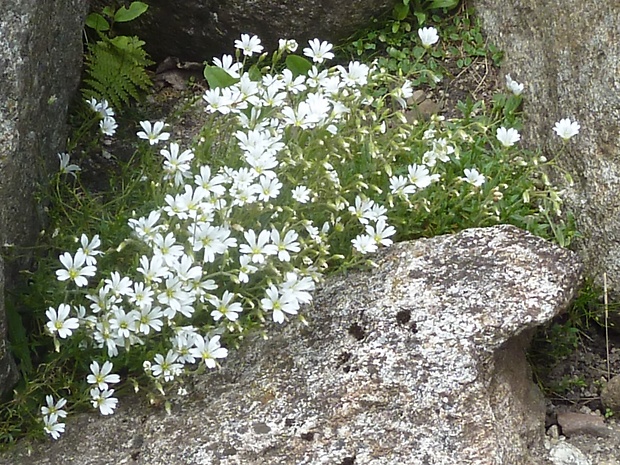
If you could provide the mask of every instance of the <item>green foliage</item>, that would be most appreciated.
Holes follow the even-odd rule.
[[[86,25],[94,30],[99,39],[88,44],[85,60],[87,78],[83,82],[88,86],[83,89],[84,96],[88,98],[105,99],[118,111],[124,106],[130,103],[131,99],[139,99],[141,92],[146,91],[151,87],[152,83],[146,71],[147,67],[153,64],[143,47],[145,42],[134,36],[113,35],[112,31],[114,23],[130,21],[138,17],[146,11],[148,6],[141,2],[133,2],[129,8],[122,7],[115,12],[108,6],[103,11],[103,15],[96,13],[89,15],[86,21]]]
[[[443,35],[448,45],[445,48],[446,56],[455,57],[459,68],[465,68],[471,65],[476,58],[490,58],[497,67],[503,58],[503,52],[485,38],[482,33],[480,21],[477,17],[473,16],[471,10],[465,10],[461,14],[454,16],[453,20],[443,32]]]
[[[239,80],[232,77],[232,76],[222,69],[216,66],[205,66],[204,72],[204,76],[208,83],[211,88],[224,88],[232,85]]]
[[[300,75],[305,75],[312,68],[312,64],[304,58],[297,55],[288,55],[286,59],[286,66],[293,74],[296,77]]]
[[[441,38],[436,47],[428,51],[419,43],[417,30],[411,28],[411,24],[403,21],[389,20],[385,21],[377,20],[369,30],[363,31],[350,38],[348,45],[343,48],[343,52],[349,56],[367,61],[375,59],[380,67],[390,72],[410,76],[414,75],[413,82],[414,86],[427,85],[432,88],[436,86],[436,80],[455,74],[454,66],[459,69],[464,69],[481,60],[490,60],[497,66],[501,61],[503,53],[483,36],[480,23],[470,9],[464,9],[453,16],[446,18],[430,12],[424,16],[425,24],[441,24],[439,31]]]
[[[593,284],[593,280],[587,280],[577,296],[566,312],[558,316],[545,327],[537,331],[528,354],[535,376],[541,388],[550,395],[561,395],[583,384],[583,380],[566,377],[559,382],[551,380],[547,374],[556,366],[570,357],[584,344],[584,340],[591,338],[588,334],[590,330],[604,328],[604,309],[601,303],[602,290]]]
[[[392,33],[396,33],[400,31],[409,33],[412,29],[411,20],[415,17],[414,26],[423,26],[430,15],[439,10],[446,12],[457,7],[460,0],[400,0],[394,7],[392,13],[393,20],[390,27]]]

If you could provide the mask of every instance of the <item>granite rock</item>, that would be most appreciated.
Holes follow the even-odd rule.
[[[10,255],[11,246],[28,247],[34,245],[42,223],[44,201],[35,197],[41,192],[40,185],[46,183],[50,173],[58,168],[57,153],[63,150],[68,133],[66,122],[68,106],[76,91],[80,77],[82,54],[81,34],[89,0],[57,0],[53,1],[25,0],[0,0],[0,130],[0,243],[6,254]],[[5,310],[4,305],[4,285],[10,288],[17,270],[28,265],[28,257],[20,253],[21,259],[4,263],[0,260],[0,394],[11,388],[17,376],[14,364],[7,351]]]

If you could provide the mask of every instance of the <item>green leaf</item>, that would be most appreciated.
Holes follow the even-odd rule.
[[[114,16],[114,10],[112,7],[108,6],[106,6],[102,11],[104,15],[108,16],[109,18],[113,18]]]
[[[305,75],[312,68],[312,64],[309,61],[302,57],[297,55],[288,55],[286,59],[286,66],[293,74],[296,77],[300,75]]]
[[[107,20],[101,15],[97,13],[92,13],[87,16],[85,24],[89,27],[96,30],[101,32],[110,30],[110,26]]]
[[[128,10],[124,5],[115,13],[114,18],[114,22],[126,22],[131,21],[135,19],[147,11],[148,5],[144,3],[140,2],[132,2]]]
[[[426,18],[426,14],[425,13],[416,11],[415,13],[414,11],[414,16],[416,17],[418,21],[418,25],[422,27],[425,22]]]
[[[144,45],[145,45],[145,42],[136,37],[128,36],[118,36],[110,39],[110,43],[111,43],[118,48],[129,52],[138,49]]]
[[[238,82],[238,79],[233,78],[232,76],[222,69],[216,66],[206,66],[204,72],[204,76],[208,83],[211,88],[216,88],[221,87],[223,88],[228,87]]]
[[[249,68],[248,73],[250,80],[254,81],[259,82],[262,80],[262,74],[259,68],[255,63],[254,65],[253,65]]]
[[[458,2],[458,0],[434,0],[429,4],[429,9],[435,9],[444,8],[451,9],[457,6]]]
[[[398,31],[400,27],[400,22],[397,21],[392,24],[392,28],[391,29],[393,34],[396,34]]]
[[[403,3],[399,3],[394,6],[393,13],[393,15],[394,19],[399,21],[404,19],[408,16],[409,12],[409,6]]]

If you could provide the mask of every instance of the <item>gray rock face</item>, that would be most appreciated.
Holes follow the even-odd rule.
[[[67,433],[55,443],[35,445],[32,457],[16,451],[0,459],[0,463],[100,465],[112,463],[209,465],[258,464],[448,465],[459,464],[494,465],[540,465],[548,463],[539,452],[544,435],[544,407],[526,362],[524,352],[532,329],[544,323],[567,306],[581,281],[581,264],[574,254],[508,225],[395,245],[376,257],[376,269],[331,279],[318,293],[306,328],[293,323],[273,329],[270,340],[253,339],[226,361],[222,370],[186,383],[189,395],[174,401],[171,415],[122,399],[119,411],[109,419],[84,414],[67,423]]]
[[[157,62],[168,56],[175,56],[185,60],[203,61],[220,55],[225,51],[232,52],[233,43],[243,33],[258,35],[268,49],[275,50],[279,39],[297,39],[301,43],[314,38],[335,41],[346,37],[368,24],[371,18],[389,10],[396,0],[231,0],[227,1],[213,0],[149,0],[149,12],[130,24],[127,30],[146,41],[146,48]],[[106,1],[100,0],[95,2],[95,12]]]
[[[64,147],[67,135],[66,119],[68,103],[74,94],[79,81],[82,51],[81,36],[83,22],[87,7],[88,0],[58,0],[53,2],[34,0],[0,0],[0,123],[0,245],[9,244],[20,246],[33,246],[40,227],[40,204],[35,198],[41,182],[46,182],[50,170],[58,167],[57,153]],[[14,364],[7,355],[5,338],[6,326],[3,300],[4,288],[0,284],[0,394],[10,387],[15,379]],[[5,268],[7,286],[11,284],[11,274],[24,263],[7,264]]]
[[[620,2],[613,0],[602,3],[594,0],[506,0],[499,3],[495,0],[475,0],[474,4],[490,39],[506,52],[505,69],[515,79],[525,84],[525,114],[527,118],[523,143],[542,147],[549,156],[561,150],[562,142],[552,131],[554,123],[560,119],[568,117],[579,122],[581,131],[556,158],[561,170],[566,170],[573,176],[575,183],[572,188],[567,185],[567,207],[576,214],[577,226],[585,238],[576,242],[576,247],[585,261],[587,272],[602,282],[603,271],[607,273],[609,283],[617,294],[620,290],[620,147]]]

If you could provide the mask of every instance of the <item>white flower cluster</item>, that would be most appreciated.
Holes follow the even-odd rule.
[[[235,43],[241,63],[228,54],[212,61],[220,74],[223,69],[234,82],[227,87],[214,87],[204,92],[205,109],[212,121],[226,121],[226,134],[218,133],[211,147],[215,153],[229,156],[223,162],[199,146],[185,149],[172,139],[164,121],[142,121],[137,136],[146,148],[159,148],[161,176],[143,181],[161,199],[158,204],[133,215],[129,222],[131,237],[102,251],[100,237],[81,235],[78,251],[61,253],[57,279],[68,285],[68,300],[47,310],[47,329],[57,345],[79,332],[85,349],[94,354],[87,380],[92,405],[104,415],[112,414],[118,403],[110,386],[122,381],[113,371],[112,359],[131,349],[146,346],[143,369],[155,383],[169,382],[199,363],[212,370],[229,354],[225,346],[251,324],[284,323],[312,301],[312,292],[327,266],[332,238],[346,227],[353,228],[351,245],[356,254],[366,254],[391,245],[397,230],[389,224],[388,209],[374,198],[363,173],[358,173],[354,185],[344,183],[359,158],[385,156],[385,167],[394,159],[391,154],[376,154],[370,140],[368,154],[348,152],[351,140],[393,129],[404,118],[399,111],[375,113],[374,98],[366,87],[377,84],[379,71],[357,61],[323,70],[319,66],[333,57],[332,45],[314,38],[302,52],[313,61],[307,61],[307,73],[287,69],[257,77],[244,70],[246,58],[264,51],[259,39],[245,34]],[[396,174],[379,172],[392,195],[411,207],[413,196],[441,178],[437,171],[444,164],[458,159],[459,147],[453,134],[445,134],[435,125],[416,141],[424,154],[402,165]],[[64,431],[64,398],[55,403],[50,396],[42,411],[46,431],[55,439]],[[411,81],[391,87],[381,98],[404,110],[413,92]],[[487,179],[474,167],[464,169],[462,180],[477,190]],[[521,138],[516,130],[501,127],[496,135],[503,146],[510,147]],[[418,32],[426,48],[439,41],[437,31],[432,28]],[[102,115],[102,123],[114,115],[105,102],[89,101],[92,107]],[[60,155],[61,171],[75,176],[80,167],[69,164],[69,155]],[[281,40],[278,55],[298,50],[296,41]],[[313,159],[312,147],[330,146],[329,155]],[[410,149],[405,134],[397,151]],[[563,125],[560,132],[567,136],[575,127]],[[125,268],[109,270],[110,262],[122,263]]]
[[[100,129],[103,134],[107,136],[111,136],[115,135],[118,125],[114,117],[115,113],[113,109],[109,105],[108,101],[104,99],[99,102],[94,98],[90,98],[87,102],[93,111],[99,114],[100,118],[99,123]]]

